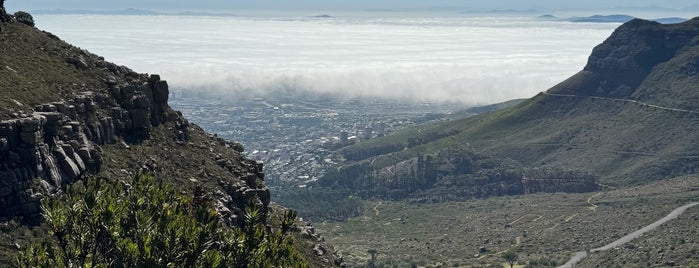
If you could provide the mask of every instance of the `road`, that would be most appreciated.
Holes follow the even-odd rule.
[[[699,205],[699,202],[693,202],[677,208],[670,213],[666,216],[659,220],[651,224],[629,234],[623,237],[604,246],[590,250],[589,252],[594,252],[605,251],[610,249],[619,247],[620,246],[635,239],[665,223],[676,218],[690,208]],[[557,268],[573,268],[579,262],[586,257],[587,257],[588,253],[587,251],[582,251],[576,253],[568,262]]]
[[[631,99],[626,99],[614,98],[595,96],[583,96],[579,95],[561,94],[552,93],[544,92],[540,92],[544,95],[551,96],[564,97],[583,98],[587,98],[605,100],[625,102],[635,103],[644,106],[663,110],[679,112],[695,114],[699,114],[699,111],[695,111],[683,109],[668,107],[651,104]]]

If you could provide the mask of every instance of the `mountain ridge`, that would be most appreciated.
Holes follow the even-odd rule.
[[[8,20],[0,23],[0,219],[3,227],[3,237],[12,247],[3,244],[0,248],[0,266],[12,265],[17,250],[33,240],[32,236],[9,224],[19,220],[32,226],[38,222],[43,198],[62,193],[73,181],[89,177],[99,177],[128,182],[138,173],[149,173],[187,193],[199,186],[211,196],[220,219],[231,227],[241,226],[245,216],[245,206],[256,205],[264,217],[277,215],[287,209],[271,204],[269,189],[264,184],[263,164],[246,158],[240,144],[224,140],[206,132],[169,107],[168,102],[168,84],[157,75],[139,74],[124,66],[119,66],[87,51],[70,45],[52,34],[18,22],[8,15]],[[331,247],[321,242],[311,227],[301,221],[293,227],[297,246],[313,266],[334,265],[336,260]],[[324,255],[320,256],[313,252],[314,247],[324,249]],[[37,229],[34,233],[44,233]]]
[[[461,148],[466,156],[472,152],[489,155],[506,162],[512,160],[526,167],[552,169],[578,169],[599,176],[598,185],[629,186],[699,172],[699,135],[699,123],[696,68],[699,55],[699,17],[680,24],[666,24],[636,19],[620,26],[606,41],[594,48],[584,69],[570,78],[518,105],[486,114],[438,124],[418,126],[394,134],[342,149],[339,153],[348,159],[346,166],[339,168],[339,174],[352,170],[352,166],[362,165],[370,169],[361,176],[365,180],[382,180],[378,174],[391,174],[397,167],[414,165],[416,158],[426,155],[436,156],[440,153],[455,148]],[[334,185],[337,171],[319,180],[321,184]],[[506,185],[523,183],[511,176]],[[438,176],[463,176],[456,172]],[[421,191],[428,191],[434,185],[426,185]]]

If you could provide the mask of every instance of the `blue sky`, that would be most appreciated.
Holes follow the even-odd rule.
[[[699,8],[696,0],[619,0],[615,1],[605,0],[572,1],[566,0],[407,0],[200,0],[194,1],[174,0],[55,0],[7,0],[6,6],[10,10],[65,9],[89,9],[108,10],[113,9],[136,8],[150,9],[160,11],[182,11],[186,10],[197,11],[234,11],[238,9],[266,9],[325,10],[355,10],[378,9],[405,10],[431,10],[438,9],[459,11],[470,10],[512,9],[560,10],[573,9],[613,9],[619,7],[647,7],[678,9],[684,9],[691,6]]]

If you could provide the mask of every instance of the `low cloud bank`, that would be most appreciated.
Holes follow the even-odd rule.
[[[262,94],[287,90],[298,90],[332,94],[344,97],[368,96],[411,99],[417,101],[448,101],[469,104],[483,104],[531,96],[552,86],[573,74],[583,67],[592,48],[603,41],[619,24],[593,24],[541,21],[524,18],[481,17],[477,18],[425,18],[351,19],[335,18],[323,19],[147,16],[37,15],[38,26],[60,36],[69,42],[140,72],[159,73],[175,88],[212,91],[235,95],[252,92]]]

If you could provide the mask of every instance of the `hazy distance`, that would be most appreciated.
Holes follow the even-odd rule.
[[[305,90],[335,94],[343,97],[364,96],[402,98],[418,101],[452,101],[476,105],[529,97],[554,85],[581,69],[593,47],[609,36],[618,23],[577,23],[535,20],[536,15],[551,14],[559,16],[606,14],[603,10],[625,10],[627,14],[652,18],[687,15],[695,3],[683,0],[657,1],[534,1],[498,0],[486,1],[438,1],[392,0],[327,1],[313,0],[288,1],[276,0],[250,1],[139,1],[35,0],[29,1],[7,0],[8,10],[46,10],[59,9],[110,10],[137,8],[166,12],[199,11],[232,13],[233,17],[178,16],[39,15],[35,15],[38,27],[54,33],[71,43],[141,72],[161,74],[175,89],[222,92],[233,96],[253,92],[262,94],[280,90]],[[317,15],[331,15],[331,18],[311,18]]]
[[[37,26],[54,33],[71,43],[103,56],[108,60],[134,68],[138,72],[159,73],[175,88],[193,90],[211,90],[230,93],[235,96],[242,92],[263,92],[292,89],[331,93],[346,97],[358,95],[399,98],[421,101],[455,101],[467,104],[483,104],[531,96],[552,86],[573,74],[583,67],[592,48],[604,40],[618,24],[607,23],[599,24],[540,21],[530,18],[477,17],[473,18],[341,18],[322,19],[301,17],[267,18],[173,16],[38,15]]]
[[[377,9],[388,10],[441,10],[459,12],[457,11],[502,9],[511,10],[542,10],[598,9],[596,10],[625,8],[660,9],[684,9],[697,7],[696,1],[690,0],[618,0],[614,1],[604,0],[574,1],[546,0],[533,0],[529,1],[513,0],[369,0],[344,1],[340,0],[297,0],[293,1],[283,0],[233,0],[229,1],[211,0],[190,1],[178,0],[151,0],[147,1],[131,0],[63,0],[59,1],[51,0],[9,0],[7,6],[10,10],[55,9],[110,9],[133,8],[147,8],[162,11],[174,10],[211,11],[246,9],[309,10],[373,10]]]

